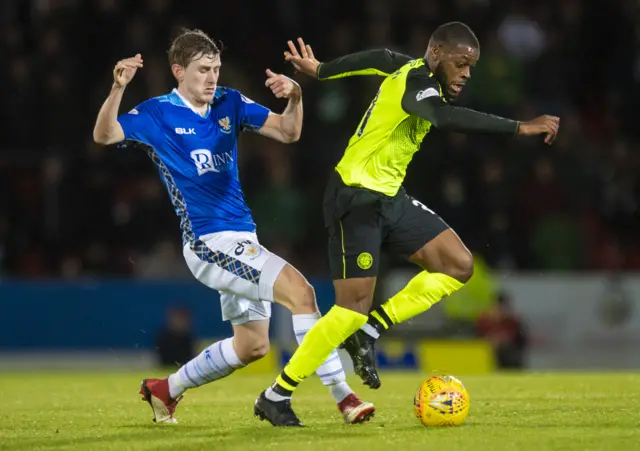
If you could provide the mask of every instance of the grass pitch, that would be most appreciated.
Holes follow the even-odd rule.
[[[238,374],[187,393],[176,414],[179,425],[156,425],[151,422],[152,414],[150,407],[139,399],[137,392],[140,379],[154,375],[131,373],[0,373],[0,450],[255,450],[335,451],[414,450],[526,451],[561,450],[640,450],[640,374],[523,374],[459,377],[470,391],[472,412],[463,427],[428,429],[420,425],[413,415],[412,396],[424,376],[417,374],[384,373],[382,389],[373,391],[361,386],[355,377],[349,380],[362,398],[373,401],[377,407],[376,417],[369,424],[345,426],[329,394],[315,377],[303,384],[294,398],[294,408],[307,427],[303,429],[275,428],[252,417],[253,400],[273,378]]]

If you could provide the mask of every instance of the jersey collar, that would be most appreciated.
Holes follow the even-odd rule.
[[[205,115],[201,116],[197,109],[184,97],[180,94],[176,87],[172,90],[172,94],[178,105],[186,107],[192,110],[196,114],[201,117],[207,118],[209,114],[211,109],[211,105],[208,105]],[[217,97],[217,93],[218,89],[216,89],[216,93],[214,98]]]

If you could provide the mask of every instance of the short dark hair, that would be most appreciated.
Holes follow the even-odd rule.
[[[439,26],[432,34],[429,42],[429,46],[438,44],[451,45],[466,45],[473,48],[480,48],[479,42],[476,36],[469,26],[461,22],[450,22]]]
[[[179,35],[173,41],[168,52],[168,56],[170,65],[177,64],[186,68],[190,62],[197,58],[210,55],[215,57],[220,54],[221,50],[219,45],[210,37],[204,32],[198,29],[182,29]]]

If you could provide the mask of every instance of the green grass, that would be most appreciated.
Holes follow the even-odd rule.
[[[24,374],[0,374],[0,450],[247,450],[251,449],[270,450],[322,451],[425,450],[516,451],[573,450],[640,450],[640,374],[542,374],[475,376],[461,377],[471,394],[471,414],[463,426],[455,428],[426,429],[413,416],[412,397],[422,377],[417,374],[383,373],[383,387],[375,392],[359,386],[357,379],[349,379],[362,397],[375,402],[378,412],[370,424],[345,426],[331,398],[316,378],[303,384],[296,395],[294,407],[307,427],[303,429],[277,429],[252,417],[253,400],[272,378],[265,376],[237,375],[189,392],[176,413],[180,424],[155,426],[151,421],[151,410],[136,394],[139,382],[144,375],[132,373],[30,373]]]

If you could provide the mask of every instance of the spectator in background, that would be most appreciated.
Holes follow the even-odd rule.
[[[267,185],[250,199],[251,208],[256,221],[259,225],[257,233],[266,247],[290,260],[294,258],[293,247],[299,243],[303,236],[305,226],[304,199],[299,191],[292,186],[291,159],[291,152],[278,143],[267,143],[262,145],[266,150],[263,154],[267,176]]]
[[[507,294],[501,293],[498,297],[497,303],[478,318],[477,325],[477,331],[479,336],[490,342],[494,346],[495,357],[499,368],[504,369],[522,369],[524,366],[524,358],[528,343],[527,335],[523,323],[511,310],[510,299]]]
[[[177,279],[181,278],[191,280],[192,275],[184,261],[182,253],[182,247],[173,240],[168,237],[162,237],[153,245],[149,252],[142,254],[138,260],[134,262],[133,274],[140,279],[157,279],[155,280]]]
[[[168,310],[167,323],[163,329],[158,333],[156,340],[156,347],[158,360],[158,364],[162,367],[182,366],[195,356],[195,341],[191,331],[191,317],[189,309],[179,307]]]
[[[496,114],[508,114],[513,106],[523,96],[527,73],[524,61],[505,51],[497,33],[490,33],[486,41],[481,43],[482,47],[482,63],[474,68],[473,75],[469,81],[470,90],[469,94],[472,98],[475,106],[480,109],[486,109]]]
[[[517,198],[518,205],[517,212],[521,236],[528,240],[529,247],[525,263],[544,270],[561,270],[580,269],[583,259],[584,241],[581,230],[570,209],[572,205],[571,199],[566,187],[566,181],[559,176],[554,159],[549,155],[540,155],[533,163],[531,174],[525,181]]]

